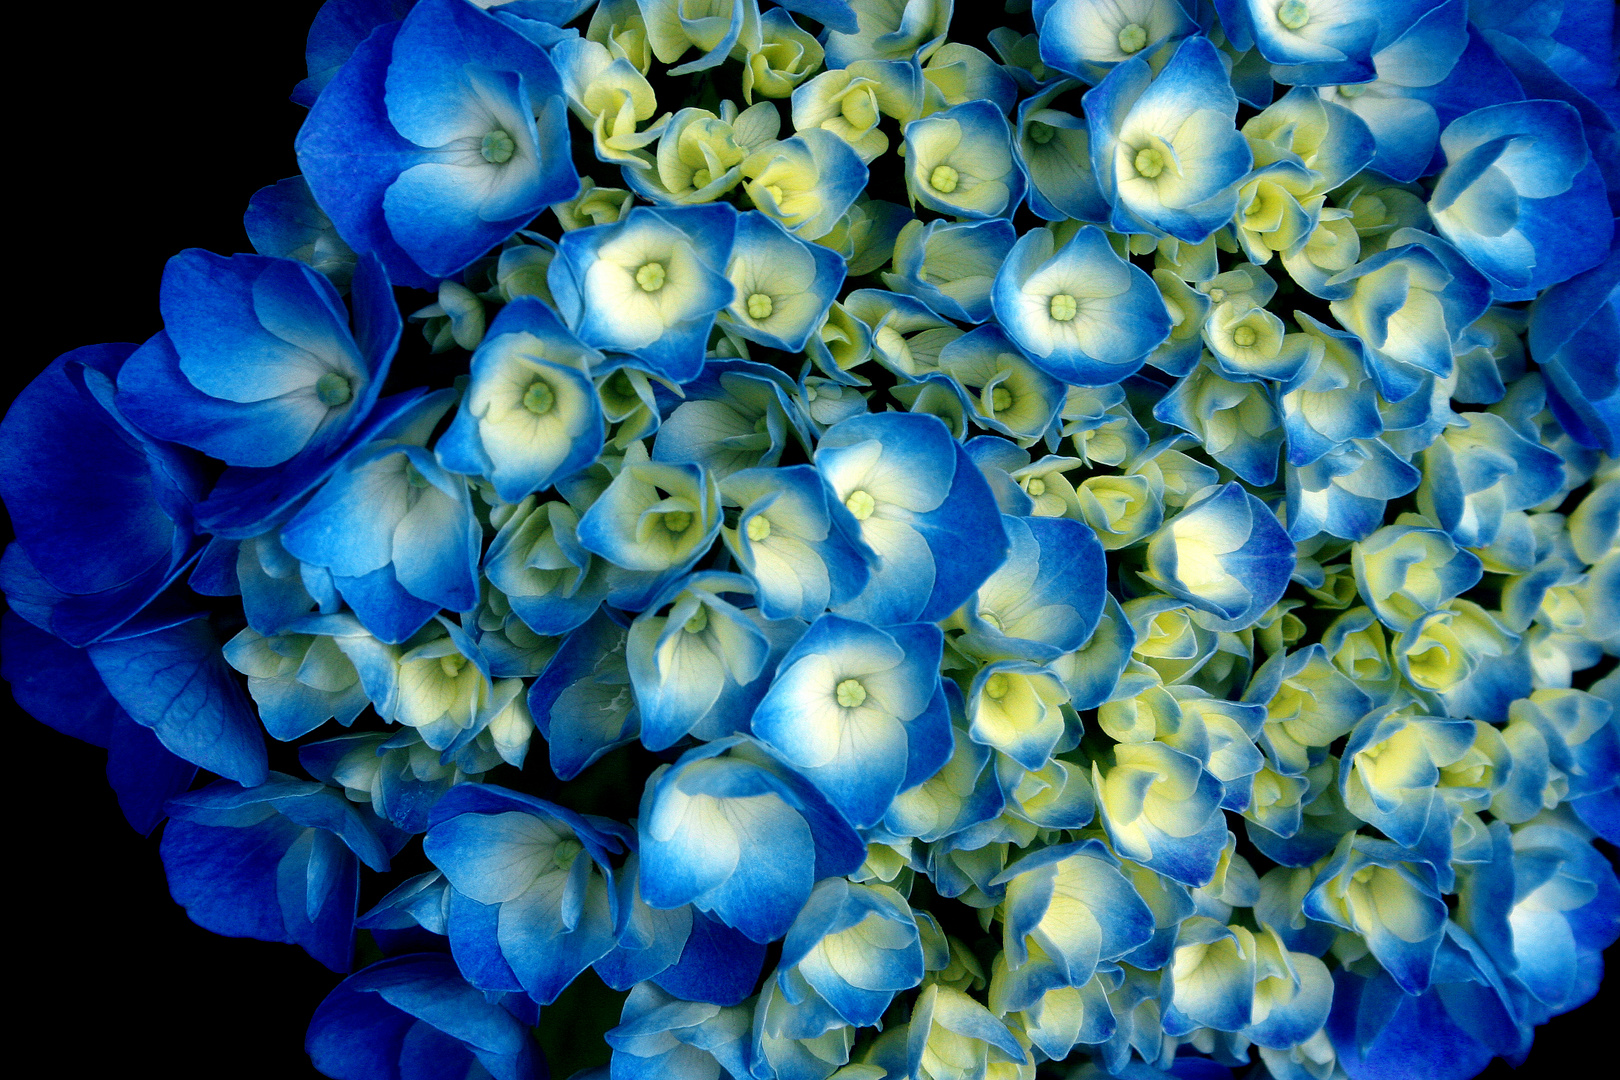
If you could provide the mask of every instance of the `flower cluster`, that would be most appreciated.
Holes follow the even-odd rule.
[[[310,32],[298,176],[259,191],[246,212],[254,254],[179,253],[163,273],[158,336],[64,354],[27,387],[0,425],[0,489],[18,532],[3,558],[5,678],[40,720],[109,749],[108,777],[136,829],[157,828],[172,896],[208,930],[298,945],[346,977],[315,1013],[306,1044],[316,1067],[336,1079],[547,1074],[533,1029],[612,1080],[1032,1080],[1042,1062],[1075,1062],[1078,1076],[1219,1078],[1252,1065],[1272,1080],[1466,1080],[1496,1056],[1522,1061],[1534,1026],[1593,997],[1620,926],[1620,884],[1593,839],[1620,840],[1620,251],[1620,149],[1611,12],[1572,0],[1008,0],[1009,25],[979,36],[948,0],[327,0]]]

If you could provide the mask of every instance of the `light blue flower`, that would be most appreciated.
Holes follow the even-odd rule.
[[[840,137],[820,128],[810,128],[787,139],[757,149],[741,163],[741,174],[747,179],[745,190],[757,209],[803,240],[819,240],[832,232],[867,186],[868,169],[857,153]]]
[[[950,755],[949,719],[937,672],[943,640],[938,630],[925,624],[890,625],[883,629],[830,614],[821,616],[781,660],[772,683],[752,715],[750,730],[814,785],[852,823],[863,828],[881,820],[896,794],[933,776]]]
[[[665,417],[653,446],[652,459],[657,462],[687,462],[701,465],[719,481],[742,469],[774,466],[795,442],[807,450],[810,444],[810,426],[797,399],[797,385],[779,369],[752,361],[710,359],[698,376],[681,388],[684,400]]]
[[[489,479],[502,499],[514,503],[589,465],[601,449],[604,427],[599,397],[590,378],[590,365],[602,357],[568,332],[551,308],[531,297],[519,297],[500,311],[471,360],[472,380],[464,392],[455,420],[435,448],[440,463],[456,471]]]
[[[893,260],[894,272],[884,272],[883,279],[892,290],[916,296],[941,316],[963,322],[982,323],[991,317],[990,292],[997,271],[1016,240],[1016,234],[1010,222],[998,218],[981,221],[947,222],[913,220],[902,227],[896,239]]]
[[[529,705],[537,726],[548,744],[550,766],[559,779],[570,780],[613,748],[632,741],[640,732],[640,714],[637,700],[631,690],[627,656],[627,629],[601,609],[570,633],[530,688]]]
[[[856,538],[859,528],[847,509],[833,498],[822,476],[811,466],[745,469],[728,476],[719,483],[722,501],[741,508],[735,528],[722,527],[721,536],[744,571],[753,579],[757,603],[765,618],[813,620],[830,606],[840,605],[860,594],[867,581],[872,553]]]
[[[1103,612],[1107,571],[1102,549],[1091,529],[1069,518],[1003,516],[1002,521],[1009,543],[1007,561],[982,584],[961,616],[967,632],[955,641],[955,648],[985,659],[1020,658],[1046,664],[1083,646],[1090,640]]]
[[[746,596],[753,588],[743,576],[708,570],[671,583],[631,625],[626,645],[626,661],[641,720],[641,740],[651,750],[664,750],[690,732],[703,739],[723,737],[746,727],[746,718],[764,694],[777,661],[803,628],[796,620],[769,626],[756,612],[739,609],[720,595]],[[668,604],[668,615],[653,614]]]
[[[1198,887],[1212,880],[1227,842],[1227,828],[1220,806],[1224,792],[1221,782],[1196,759],[1159,741],[1115,744],[1112,763],[1105,774],[1098,763],[1093,762],[1093,781],[1103,822],[1115,852],[1186,886]]]
[[[447,391],[424,398],[407,418],[411,423],[394,438],[379,438],[355,450],[282,531],[282,543],[300,562],[330,570],[336,588],[369,631],[391,644],[405,641],[442,608],[467,612],[477,603],[477,565],[481,536],[464,479],[444,469],[420,443],[452,401]]]
[[[727,1007],[683,1000],[665,992],[649,981],[635,985],[625,1002],[619,1024],[604,1035],[612,1051],[612,1075],[620,1080],[703,1080],[723,1076],[730,1080],[746,1080],[752,1009],[741,1004]]]
[[[286,632],[268,637],[246,627],[224,645],[223,654],[232,667],[248,676],[248,687],[268,732],[283,741],[295,740],[332,718],[346,728],[370,703],[357,671],[333,637],[322,633],[321,619],[341,620],[346,616],[334,615],[307,620]]]
[[[1347,808],[1398,844],[1415,848],[1435,815],[1447,821],[1437,788],[1441,769],[1458,761],[1475,742],[1474,722],[1416,715],[1405,709],[1383,709],[1367,714],[1352,732],[1343,753],[1339,773],[1339,789]]]
[[[1417,18],[1436,5],[1436,0],[1407,0],[1385,5],[1366,0],[1335,4],[1318,0],[1287,0],[1278,6],[1266,0],[1224,0],[1220,7],[1223,24],[1241,47],[1248,47],[1251,38],[1263,57],[1273,65],[1272,74],[1278,81],[1310,85],[1362,82],[1373,76],[1371,57],[1380,48],[1399,37]]]
[[[654,908],[672,908],[689,903],[761,943],[785,934],[820,878],[850,874],[865,859],[865,846],[846,822],[812,787],[749,740],[734,735],[690,750],[672,765],[660,766],[648,780],[640,810],[641,895]]]
[[[1337,446],[1307,465],[1297,467],[1290,463],[1285,470],[1288,535],[1298,543],[1322,532],[1348,540],[1364,540],[1378,529],[1389,501],[1413,491],[1421,480],[1421,472],[1398,456],[1381,439],[1355,439]]]
[[[720,527],[720,504],[715,478],[700,466],[649,461],[638,442],[629,448],[617,475],[580,519],[576,532],[581,545],[620,568],[609,577],[609,602],[627,610],[641,610],[666,584],[692,567],[711,545]]]
[[[1006,960],[1004,977],[999,969],[993,996],[1010,1011],[1027,1009],[1051,989],[1086,986],[1101,964],[1118,960],[1147,942],[1154,934],[1154,914],[1117,867],[1117,860],[1098,839],[1060,844],[1023,856],[1000,874],[997,881],[1006,885],[1003,943]]]
[[[1615,292],[1615,282],[1620,279],[1620,245],[1616,245],[1601,265],[1547,289],[1531,307],[1529,346],[1546,380],[1548,406],[1570,437],[1581,446],[1602,449],[1612,454],[1620,437],[1620,372],[1610,360],[1620,348],[1620,301]]]
[[[723,273],[732,251],[737,215],[728,204],[667,208],[636,207],[622,222],[568,231],[559,242],[559,253],[547,272],[547,282],[567,323],[589,347],[628,353],[641,359],[653,373],[681,382],[698,373],[715,315],[733,301],[735,290]]]
[[[794,0],[790,7],[826,24],[829,28],[825,43],[827,66],[837,68],[864,59],[926,59],[944,40],[954,9],[953,0],[881,0],[856,4],[848,0]]]
[[[354,252],[338,234],[329,217],[315,202],[306,180],[300,174],[260,189],[252,197],[244,214],[244,228],[256,252],[261,255],[297,259],[326,276],[341,292],[349,287],[358,260]]]
[[[888,413],[850,418],[827,429],[816,450],[815,464],[834,494],[857,522],[859,537],[878,557],[865,588],[852,600],[840,606],[839,614],[878,624],[939,620],[954,611],[1001,565],[1008,545],[987,481],[938,419],[923,415]]]
[[[1069,218],[1098,223],[1107,222],[1111,208],[1102,194],[1091,166],[1089,129],[1085,119],[1068,110],[1079,110],[1078,102],[1064,101],[1065,108],[1055,108],[1059,98],[1078,91],[1077,83],[1060,80],[1019,103],[1016,119],[1014,146],[1017,159],[1028,180],[1029,209],[1047,222]]]
[[[1171,322],[1151,277],[1116,254],[1101,230],[1087,225],[1059,249],[1050,229],[1033,229],[1018,240],[999,271],[992,292],[992,305],[999,324],[1038,367],[1060,381],[1085,386],[1104,386],[1122,380],[1138,370],[1149,353],[1169,336]]]
[[[939,351],[939,368],[960,389],[966,415],[977,425],[1027,444],[1048,432],[1064,403],[1064,386],[1031,363],[998,327],[986,324],[952,340]]]
[[[545,53],[501,20],[459,0],[425,0],[400,23],[386,25],[360,43],[316,101],[296,141],[300,167],[317,200],[355,251],[377,255],[397,283],[426,287],[457,272],[531,220],[546,206],[570,198],[580,184],[567,152],[566,106],[556,72]]]
[[[1114,209],[1109,223],[1116,232],[1167,235],[1196,245],[1230,220],[1237,208],[1237,186],[1253,165],[1253,155],[1234,122],[1238,102],[1215,47],[1206,37],[1196,35],[1181,42],[1166,65],[1156,72],[1138,55],[1118,64],[1084,99],[1089,128],[1091,160],[1102,195]]]
[[[435,805],[422,849],[452,884],[448,934],[485,958],[479,977],[461,960],[462,971],[484,990],[522,989],[541,1005],[549,1004],[580,972],[612,948],[619,907],[609,857],[625,847],[614,826],[610,829],[554,804],[492,785],[472,784],[456,786]],[[497,972],[510,982],[499,986],[489,975]]]
[[[1540,289],[1595,266],[1606,257],[1613,226],[1599,169],[1590,156],[1578,111],[1568,103],[1548,101],[1507,102],[1480,109],[1450,123],[1440,138],[1449,165],[1439,176],[1428,206],[1436,228],[1491,280],[1494,297],[1499,300],[1531,299]]]
[[[971,100],[906,124],[904,130],[908,198],[938,212],[973,219],[1010,217],[1022,200],[1026,182],[1013,157],[1010,128],[1003,112],[989,100]]]
[[[1382,432],[1383,422],[1377,410],[1375,386],[1364,361],[1361,345],[1354,336],[1333,329],[1298,311],[1295,316],[1303,332],[1324,346],[1316,362],[1307,364],[1280,388],[1280,401],[1288,444],[1288,465],[1306,466],[1350,440],[1369,440]]]
[[[1196,32],[1199,26],[1188,16],[1179,0],[1126,0],[1120,3],[1107,0],[1043,0],[1032,8],[1040,40],[1040,60],[1048,67],[1096,85],[1114,67],[1138,55],[1152,55],[1158,47]]]
[[[1441,531],[1412,523],[1387,525],[1351,547],[1358,592],[1384,624],[1397,631],[1406,630],[1423,615],[1436,610],[1477,584],[1484,570],[1477,556],[1456,544],[1453,538]]]
[[[1526,510],[1557,494],[1562,477],[1562,464],[1558,455],[1521,434],[1496,413],[1479,412],[1460,417],[1456,426],[1448,427],[1422,455],[1423,479],[1417,491],[1418,507],[1464,547],[1487,547],[1495,541],[1506,513]]]
[[[736,242],[724,273],[735,288],[734,298],[719,320],[749,340],[792,353],[803,352],[810,335],[821,325],[845,278],[845,265],[834,252],[819,244],[812,244],[792,234],[768,216],[753,210],[738,217]]]
[[[837,878],[820,881],[785,938],[777,978],[792,985],[801,980],[848,1024],[866,1028],[877,1023],[897,992],[911,989],[923,981],[924,958],[914,913],[901,895],[887,886],[851,883]]]
[[[1390,841],[1348,834],[1318,872],[1303,902],[1306,916],[1359,934],[1375,958],[1405,992],[1420,993],[1430,985],[1436,955],[1445,933],[1448,912],[1435,881],[1433,868],[1416,860],[1414,853]]]
[[[1294,568],[1294,547],[1270,510],[1235,481],[1195,499],[1150,539],[1147,550],[1148,568],[1143,577],[1163,590],[1181,598],[1210,616],[1206,624],[1212,630],[1234,630],[1249,625],[1278,600]]]
[[[514,508],[485,552],[482,569],[489,582],[502,593],[511,609],[528,628],[541,635],[564,635],[588,619],[604,598],[608,589],[609,564],[582,546],[577,535],[579,516],[569,503],[559,500],[544,502],[527,499]]]

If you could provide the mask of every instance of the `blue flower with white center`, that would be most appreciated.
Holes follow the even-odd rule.
[[[1287,441],[1289,466],[1307,465],[1348,441],[1371,439],[1381,433],[1384,424],[1377,410],[1375,386],[1364,361],[1361,345],[1354,336],[1333,329],[1298,311],[1295,316],[1303,332],[1321,344],[1323,350],[1315,363],[1308,363],[1279,389]]]
[[[937,672],[943,640],[937,628],[920,623],[876,627],[828,613],[817,620],[781,660],[769,689],[753,713],[750,730],[814,785],[856,827],[867,827],[881,820],[898,791],[917,785],[937,772],[951,754],[950,721]]]
[[[574,230],[564,234],[546,280],[567,323],[587,346],[635,355],[655,374],[684,382],[699,372],[715,314],[733,302],[736,290],[723,274],[733,249],[737,215],[728,203],[668,208],[636,207],[620,222]]]
[[[981,668],[965,694],[970,737],[1003,753],[1029,771],[1043,769],[1068,728],[1063,708],[1070,696],[1062,679],[1051,669],[1023,660],[998,660]]]
[[[459,405],[456,418],[435,447],[439,462],[451,470],[490,479],[501,499],[514,503],[588,466],[601,450],[604,424],[600,400],[590,377],[590,366],[602,356],[577,341],[552,310],[536,298],[524,296],[507,305],[491,325],[471,361],[472,378]]]
[[[748,340],[793,353],[803,352],[810,335],[821,325],[845,278],[846,264],[829,248],[799,238],[765,215],[752,210],[738,217],[736,242],[724,273],[735,289],[734,299],[720,316],[720,322]]]
[[[1441,797],[1436,787],[1442,769],[1459,761],[1475,742],[1474,721],[1418,716],[1405,709],[1386,709],[1367,714],[1352,732],[1341,758],[1338,788],[1347,808],[1398,844],[1416,848],[1434,816],[1446,813],[1437,807]]]
[[[1249,625],[1280,598],[1295,565],[1294,546],[1270,509],[1234,481],[1197,498],[1159,530],[1148,544],[1146,580],[1208,614],[1208,629],[1235,630]]]
[[[351,620],[338,614],[304,620],[288,628],[288,632],[266,636],[246,627],[224,645],[223,654],[232,667],[248,676],[248,687],[267,731],[274,737],[288,742],[316,729],[330,718],[347,727],[370,703],[358,673],[334,637],[321,633],[323,620]]]
[[[853,873],[865,858],[865,846],[849,825],[813,787],[750,740],[735,735],[689,750],[672,765],[662,766],[648,778],[639,817],[641,895],[652,908],[673,908],[689,903],[758,942],[770,942],[787,932],[819,879]]]
[[[420,1070],[423,1075],[453,1075],[477,1069],[498,1080],[532,1080],[544,1074],[544,1060],[525,1024],[532,1007],[510,1011],[503,1003],[492,1002],[463,979],[451,957],[426,953],[387,958],[342,981],[321,1003],[312,1018],[305,1044],[315,1067],[325,1075],[342,1080],[379,1080]]]
[[[868,169],[857,153],[841,137],[820,128],[810,128],[787,139],[758,148],[741,163],[741,175],[746,178],[745,190],[756,208],[795,235],[807,241],[819,240],[831,233],[867,186]]]
[[[715,477],[700,466],[649,461],[640,443],[633,443],[628,449],[619,473],[579,520],[576,532],[581,546],[615,564],[609,576],[608,602],[627,610],[641,610],[668,583],[691,568],[713,543],[722,521]]]
[[[1057,845],[1021,857],[995,879],[1006,886],[1003,929],[1005,972],[998,965],[994,997],[1011,1012],[1028,1008],[1051,989],[1086,986],[1101,964],[1121,959],[1148,941],[1154,933],[1154,914],[1118,869],[1118,861],[1098,839]]]
[[[842,1021],[835,1010],[792,971],[776,971],[765,981],[755,1006],[751,1067],[756,1075],[761,1074],[784,1080],[824,1080],[846,1062],[856,1037],[856,1028]]]
[[[877,1024],[896,993],[916,987],[924,976],[924,958],[914,914],[902,895],[885,885],[857,884],[834,878],[819,882],[785,938],[777,976],[786,985],[802,981],[847,1023],[863,1028]]]
[[[478,960],[475,965],[456,951],[463,973],[482,990],[522,990],[541,1005],[550,1004],[574,978],[613,947],[619,911],[609,857],[624,849],[618,826],[603,819],[591,820],[554,804],[490,784],[464,784],[450,790],[434,807],[422,850],[451,883],[448,935]]]
[[[563,635],[573,630],[593,614],[607,593],[609,565],[581,545],[577,535],[579,516],[569,503],[559,500],[540,503],[528,498],[517,506],[497,533],[484,556],[483,572],[493,586],[499,589],[518,618],[538,635]]]
[[[1034,5],[1033,14],[1039,37],[1039,58],[1048,67],[1096,85],[1112,68],[1140,55],[1151,55],[1160,46],[1197,32],[1199,26],[1188,16],[1179,0],[1044,0]]]
[[[389,643],[404,642],[440,610],[468,611],[478,602],[477,567],[481,536],[464,478],[446,471],[420,443],[451,404],[452,395],[447,391],[425,397],[414,407],[394,437],[379,438],[356,449],[284,528],[281,542],[300,562],[329,570],[337,590],[372,634]]]
[[[548,743],[550,767],[562,780],[570,780],[608,751],[633,740],[639,732],[640,718],[638,703],[631,689],[627,658],[627,629],[603,610],[596,611],[587,621],[570,633],[532,685],[528,702],[538,728]]]
[[[1272,66],[1272,76],[1281,82],[1309,85],[1362,82],[1374,77],[1371,55],[1403,34],[1416,19],[1438,4],[1437,0],[1398,0],[1394,3],[1379,3],[1374,0],[1284,0],[1280,5],[1270,0],[1222,0],[1218,9],[1230,37],[1242,49],[1253,43]]]
[[[989,100],[971,100],[906,124],[904,129],[907,191],[912,204],[961,218],[978,219],[1010,217],[1022,200],[1026,181],[1013,156],[1010,127],[1002,110]]]
[[[1093,783],[1102,819],[1114,851],[1179,883],[1195,888],[1212,880],[1226,844],[1228,832],[1220,806],[1224,792],[1220,781],[1196,759],[1157,741],[1117,744],[1113,749],[1114,762],[1105,774],[1099,764],[1093,762]]]
[[[649,981],[636,984],[625,1001],[619,1024],[604,1035],[612,1051],[611,1075],[618,1080],[701,1080],[724,1077],[728,1080],[747,1080],[752,1007],[740,1004],[724,1007],[708,1003],[683,1000],[668,993]]]
[[[811,622],[830,606],[838,606],[860,594],[866,584],[873,555],[857,537],[859,526],[846,508],[836,500],[820,474],[809,465],[746,469],[728,476],[719,483],[722,501],[741,508],[735,528],[722,526],[720,535],[745,573],[752,579],[760,612],[768,619],[798,618]]]
[[[789,7],[825,24],[829,29],[825,42],[827,66],[831,68],[842,68],[857,60],[878,59],[926,60],[943,43],[953,12],[955,0],[881,0],[856,4],[849,0],[792,0]]]
[[[1144,58],[1134,56],[1118,65],[1083,99],[1089,126],[1089,151],[1101,193],[1113,208],[1109,224],[1117,232],[1168,235],[1189,243],[1199,243],[1231,219],[1237,207],[1237,186],[1253,166],[1253,155],[1234,123],[1238,103],[1216,49],[1206,36],[1187,38],[1157,74]]]
[[[1359,934],[1374,957],[1405,992],[1420,993],[1429,986],[1437,952],[1444,937],[1448,911],[1435,880],[1433,867],[1418,860],[1417,854],[1390,841],[1348,834],[1317,873],[1303,903],[1306,916]]]
[[[894,272],[884,272],[884,282],[893,290],[916,296],[941,316],[969,323],[982,323],[991,317],[990,294],[995,275],[1017,238],[1011,223],[998,218],[981,221],[948,222],[937,220],[926,223],[916,220],[906,223],[896,238],[893,260]]]
[[[755,612],[745,611],[721,598],[721,594],[744,596],[753,591],[750,581],[740,575],[708,571],[674,582],[632,623],[626,645],[626,660],[641,719],[641,740],[650,750],[664,750],[690,732],[705,740],[729,735],[745,726],[746,718],[765,691],[776,662],[803,628],[796,620],[770,625]],[[668,615],[652,614],[668,604]]]
[[[1417,392],[1427,374],[1446,379],[1453,370],[1453,347],[1465,328],[1486,311],[1491,296],[1488,281],[1442,239],[1410,229],[1399,229],[1389,235],[1389,247],[1328,280],[1327,286],[1333,289],[1330,311],[1343,327],[1356,335],[1365,347],[1365,356],[1382,396],[1390,402],[1402,401]]]
[[[1436,182],[1428,207],[1436,228],[1490,279],[1495,300],[1530,300],[1541,289],[1603,262],[1614,229],[1598,164],[1591,159],[1579,113],[1569,103],[1550,101],[1506,102],[1480,109],[1450,123],[1440,137],[1448,164]]]
[[[1224,377],[1238,381],[1257,381],[1261,379],[1289,382],[1320,360],[1324,347],[1318,338],[1304,332],[1286,333],[1281,318],[1262,308],[1246,308],[1234,303],[1223,303],[1214,307],[1202,326],[1202,337],[1210,352],[1213,367]]]
[[[317,200],[355,251],[377,255],[396,283],[424,287],[456,273],[534,218],[545,207],[575,195],[580,182],[567,152],[566,105],[555,69],[544,52],[502,21],[460,0],[424,0],[400,23],[382,26],[356,48],[314,104],[296,142],[300,168]]]
[[[386,375],[401,326],[386,276],[375,259],[363,259],[354,284],[354,329],[332,283],[300,262],[249,255],[224,258],[191,248],[172,258],[165,268],[161,297],[166,330],[149,341],[118,370],[120,410],[139,426],[161,438],[191,446],[235,466],[264,467],[331,456],[367,419]]]
[[[937,357],[943,346],[963,335],[962,331],[934,312],[919,300],[908,295],[872,289],[860,289],[849,294],[843,303],[848,313],[868,328],[870,353],[884,366],[907,382],[919,381],[937,368]]]
[[[1252,1014],[1256,977],[1256,951],[1254,934],[1242,926],[1228,926],[1204,915],[1194,915],[1181,924],[1169,967],[1165,971],[1164,1029],[1167,1035],[1186,1034],[1200,1027],[1233,1032],[1247,1025]]]
[[[797,385],[779,369],[752,361],[710,359],[697,377],[680,389],[685,399],[662,421],[652,452],[653,461],[695,463],[720,480],[741,469],[774,466],[793,441],[807,450],[811,442],[809,422],[796,398]]]
[[[1307,465],[1297,467],[1290,463],[1285,469],[1287,529],[1290,538],[1300,543],[1322,532],[1347,540],[1364,540],[1379,528],[1389,501],[1414,491],[1422,479],[1420,471],[1394,453],[1381,439],[1356,439],[1339,445]]]
[[[1531,508],[1558,493],[1564,468],[1557,454],[1522,434],[1496,413],[1480,412],[1457,418],[1456,425],[1447,428],[1422,454],[1423,480],[1417,491],[1418,508],[1465,547],[1487,547],[1496,540],[1506,514]]]
[[[814,465],[858,525],[859,537],[878,557],[865,588],[854,599],[838,607],[841,615],[881,625],[915,621],[936,621],[955,611],[1002,563],[1008,544],[988,483],[940,420],[927,415],[889,413],[849,418],[826,430],[817,447]]]
[[[1439,530],[1425,527],[1420,523],[1405,522],[1386,526],[1352,546],[1352,558],[1359,594],[1385,625],[1399,632],[1410,628],[1417,620],[1441,607],[1479,582],[1484,569],[1477,555],[1460,547],[1451,536]]]
[[[352,962],[360,860],[379,872],[388,869],[390,851],[378,834],[387,827],[325,785],[272,772],[265,783],[249,789],[227,780],[173,798],[160,850],[171,893],[195,923],[221,935],[294,943],[332,970],[347,971]]]
[[[963,991],[937,983],[929,985],[917,998],[908,1024],[893,1030],[905,1032],[904,1057],[889,1074],[917,1077],[921,1080],[965,1080],[970,1077],[990,1075],[990,1068],[1017,1074],[1018,1068],[1033,1063],[1030,1053],[1003,1022]]]
[[[944,346],[939,353],[939,368],[960,390],[966,405],[966,416],[978,425],[1028,444],[1046,433],[1057,417],[1064,401],[1064,386],[1032,364],[997,326],[980,326]]]
[[[338,234],[329,217],[315,202],[305,179],[300,174],[256,191],[244,215],[244,228],[255,251],[262,256],[290,258],[303,262],[325,276],[342,292],[348,289],[356,268],[357,256]]]
[[[1002,811],[1005,801],[996,770],[992,765],[993,751],[968,737],[960,692],[952,681],[944,683],[952,718],[951,735],[953,742],[950,759],[931,778],[896,795],[880,828],[898,837],[916,837],[928,844],[994,818]]]
[[[986,659],[1017,657],[1045,664],[1081,647],[1091,638],[1101,616],[1106,592],[1107,570],[1102,548],[1093,531],[1068,517],[1002,517],[1009,544],[1007,561],[982,584],[963,614],[967,632],[954,643],[963,652]]]
[[[1039,368],[1062,382],[1083,386],[1104,386],[1120,381],[1139,370],[1147,355],[1170,335],[1170,319],[1151,277],[1115,253],[1102,230],[1087,225],[1059,249],[1051,230],[1035,228],[1020,237],[999,271],[992,290],[992,306],[999,324]]]

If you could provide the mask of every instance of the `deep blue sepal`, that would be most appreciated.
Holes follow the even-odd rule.
[[[752,993],[763,968],[767,946],[753,941],[738,931],[694,909],[690,935],[678,962],[651,977],[651,981],[669,993],[688,1001],[700,1001],[722,1006],[738,1005]]]
[[[264,782],[268,774],[267,753],[258,719],[235,674],[225,662],[217,639],[205,621],[195,619],[139,637],[99,643],[88,648],[89,657],[114,700],[139,724],[152,730],[167,749],[198,766],[251,787]]]

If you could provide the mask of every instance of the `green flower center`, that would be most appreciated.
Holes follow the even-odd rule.
[[[845,501],[845,506],[857,520],[864,520],[871,516],[875,509],[875,500],[866,490],[855,490]]]
[[[757,292],[748,296],[746,302],[746,309],[751,319],[762,320],[770,317],[774,309],[773,299],[767,294]]]
[[[692,173],[691,183],[694,188],[701,188],[707,186],[713,178],[709,169],[701,168]]]
[[[1370,87],[1370,83],[1364,83],[1360,84],[1347,84],[1338,86],[1337,89],[1340,96],[1352,99],[1357,98],[1365,94]]]
[[[745,530],[746,534],[750,540],[758,542],[768,538],[772,532],[771,523],[762,515],[757,514],[748,520]]]
[[[569,869],[575,860],[583,850],[583,846],[577,839],[561,839],[555,846],[553,852],[553,861],[558,868],[565,870]]]
[[[444,675],[450,678],[457,678],[467,662],[465,657],[459,654],[448,654],[439,658],[439,665]]]
[[[835,691],[836,699],[839,705],[846,708],[853,708],[862,705],[867,697],[867,693],[862,683],[855,679],[846,679],[837,684]]]
[[[1301,0],[1284,0],[1277,9],[1276,14],[1278,21],[1284,26],[1293,30],[1297,30],[1305,26],[1309,21],[1310,15],[1306,4]]]
[[[1052,319],[1061,322],[1072,321],[1076,316],[1078,308],[1075,297],[1067,293],[1059,293],[1052,296],[1049,303],[1049,312]]]
[[[688,530],[692,523],[692,514],[684,510],[675,510],[664,513],[662,517],[662,524],[670,533],[681,534]]]
[[[646,292],[655,292],[662,288],[666,281],[666,271],[664,265],[658,262],[648,262],[639,267],[635,273],[635,279],[639,287]]]
[[[1129,55],[1140,51],[1147,43],[1147,30],[1139,24],[1133,22],[1126,25],[1119,31],[1117,39],[1120,50]]]
[[[1039,121],[1030,121],[1026,130],[1029,138],[1038,145],[1044,145],[1050,142],[1055,134],[1055,129],[1051,126]]]
[[[554,408],[556,400],[555,393],[549,383],[542,379],[536,378],[529,386],[523,395],[523,406],[532,413],[538,416],[546,415]]]
[[[1013,400],[1012,394],[1003,386],[998,385],[991,391],[991,405],[993,410],[998,413],[1004,411],[1009,408]]]
[[[684,626],[685,632],[693,634],[700,633],[706,628],[708,621],[707,607],[700,604],[694,613],[686,622]]]
[[[1253,346],[1257,340],[1257,335],[1254,329],[1246,325],[1240,325],[1233,332],[1233,341],[1238,347],[1247,348]]]
[[[426,477],[407,459],[405,465],[405,475],[408,483],[412,488],[425,489],[431,486]]]
[[[482,140],[480,148],[481,156],[488,162],[495,164],[504,164],[513,157],[516,149],[515,139],[503,129],[495,129],[486,134]]]
[[[322,405],[328,408],[340,406],[350,401],[352,397],[352,388],[348,379],[339,373],[330,371],[320,376],[315,385],[316,397]]]
[[[1010,689],[1010,680],[1004,673],[994,673],[984,683],[984,694],[993,700],[999,701],[1005,698]]]
[[[941,165],[934,168],[929,177],[929,185],[934,189],[942,193],[951,193],[957,188],[959,180],[959,173],[953,168],[946,165]]]
[[[1156,147],[1147,147],[1137,152],[1134,161],[1134,167],[1141,176],[1150,179],[1155,178],[1163,172],[1165,165],[1164,157]]]
[[[1046,485],[1043,479],[1035,477],[1028,480],[1025,486],[1026,493],[1033,497],[1038,497],[1045,494],[1046,490]]]

